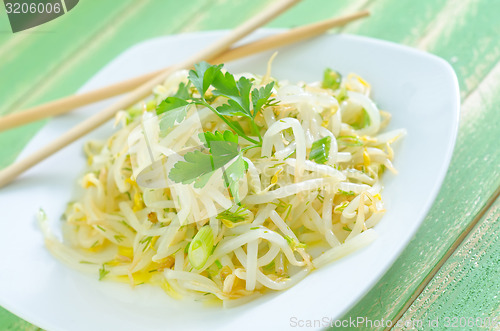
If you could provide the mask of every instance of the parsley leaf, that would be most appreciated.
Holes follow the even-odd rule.
[[[168,97],[160,103],[157,107],[156,110],[156,114],[159,115],[172,110],[179,108],[184,107],[190,103],[187,101],[178,97]]]
[[[213,160],[211,155],[205,154],[199,151],[192,152],[189,152],[184,155],[184,161],[178,161],[170,171],[168,177],[177,183],[188,184],[195,182],[194,187],[200,188],[204,186],[212,174],[214,169],[212,164]]]
[[[238,136],[227,130],[223,132],[216,131],[215,133],[207,132],[200,134],[200,138],[204,144],[210,151],[211,155],[196,151],[187,153],[184,157],[185,161],[178,161],[169,174],[169,178],[178,183],[189,184],[195,182],[194,186],[200,188],[204,186],[214,171],[229,164],[223,171],[223,174],[226,186],[230,189],[235,200],[239,202],[239,180],[245,175],[248,165],[241,156],[238,143]]]
[[[244,131],[240,123],[236,121],[229,120],[229,124],[230,123],[232,127],[236,129],[235,131],[240,132],[244,132]],[[243,138],[245,138],[244,136]]]
[[[187,115],[187,107],[189,103],[187,101],[177,97],[168,97],[160,103],[157,107],[156,111],[157,115],[161,115],[160,118],[160,130],[165,131],[169,128],[173,127],[176,122],[179,123],[184,120]]]
[[[189,104],[203,105],[211,110],[235,132],[227,130],[223,132],[205,132],[199,136],[205,146],[209,149],[209,153],[198,151],[186,153],[183,161],[178,161],[171,170],[168,177],[177,183],[190,184],[194,182],[194,186],[198,188],[203,187],[215,171],[222,168],[225,184],[230,190],[235,201],[239,204],[239,182],[245,175],[248,165],[244,160],[238,142],[240,137],[254,144],[245,148],[246,149],[262,146],[262,137],[259,128],[254,119],[264,106],[273,105],[271,97],[274,82],[252,90],[253,81],[243,76],[237,80],[231,73],[221,71],[223,65],[211,65],[206,62],[201,62],[195,65],[195,69],[190,71],[188,77],[191,84],[200,92],[201,98],[193,98],[189,92],[189,84],[180,84],[177,93],[173,96],[168,98],[158,106],[157,112],[166,118],[163,127],[169,127],[182,120],[186,117],[186,109]],[[205,98],[205,94],[211,85],[213,88],[212,93],[214,97],[223,96],[229,100],[215,109]],[[247,135],[241,125],[229,116],[240,116],[248,119],[252,133],[258,136],[258,141]]]
[[[252,84],[250,80],[245,77],[241,77],[236,83],[234,76],[228,72],[225,74],[219,72],[212,85],[216,88],[212,93],[217,96],[224,96],[230,99],[227,104],[217,107],[217,110],[220,114],[225,115],[252,117],[250,110],[250,91]]]
[[[253,108],[253,112],[252,116],[255,117],[264,105],[265,105],[270,101],[269,99],[272,93],[272,89],[274,86],[274,82],[271,82],[265,86],[257,89],[257,88],[253,89],[251,93],[252,99]]]
[[[240,203],[239,192],[239,180],[243,178],[248,167],[248,165],[243,159],[241,155],[229,166],[225,169],[224,173],[226,184],[229,188],[234,199],[236,203]]]
[[[200,136],[200,140],[204,143],[205,147],[210,148],[210,146],[211,142],[216,141],[223,141],[232,142],[236,144],[238,143],[238,136],[230,131],[228,130],[223,131],[225,132],[215,131],[214,133],[210,132],[205,132],[199,135]]]
[[[178,183],[189,184],[195,182],[194,186],[200,188],[204,186],[214,171],[226,165],[234,159],[235,159],[224,171],[225,184],[231,189],[234,198],[238,199],[238,181],[244,176],[247,166],[240,154],[238,142],[238,136],[230,131],[227,130],[223,132],[216,131],[215,133],[207,132],[200,134],[200,138],[206,147],[210,149],[210,154],[206,154],[199,151],[189,152],[184,155],[184,161],[178,161],[169,174],[169,178]]]
[[[224,73],[219,71],[216,76],[212,84],[215,88],[214,93],[212,94],[220,96],[221,95],[230,98],[239,96],[239,90],[235,80],[234,75],[228,72]]]
[[[317,163],[322,164],[326,163],[329,157],[329,154],[331,142],[331,138],[330,136],[326,136],[326,137],[320,139],[313,142],[311,150],[309,156],[309,160],[314,161]]]
[[[213,163],[214,169],[218,169],[226,164],[239,154],[238,136],[227,130],[222,133],[218,131],[214,132],[216,133],[207,132],[200,134],[200,138],[206,147],[210,149],[210,153],[212,154],[213,158]]]
[[[186,84],[181,82],[179,85],[177,92],[172,96],[175,97],[182,99],[189,99],[191,96],[189,92],[190,82],[189,82]]]
[[[203,60],[202,62],[195,64],[195,70],[190,70],[188,77],[200,94],[202,99],[204,99],[204,96],[209,87],[220,72],[222,65],[211,65]]]
[[[228,103],[227,103],[220,106],[216,108],[218,114],[225,116],[243,116],[248,117],[248,115],[245,110],[243,110],[239,104],[235,101],[229,98]]]

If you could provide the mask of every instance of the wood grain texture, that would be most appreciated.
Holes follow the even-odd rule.
[[[134,105],[137,101],[148,97],[156,86],[163,83],[166,79],[178,71],[188,69],[202,61],[206,61],[217,57],[230,49],[232,45],[240,41],[300,1],[301,0],[282,0],[267,7],[257,15],[253,15],[228,33],[213,43],[207,46],[170,67],[164,69],[159,73],[130,92],[114,103],[95,114],[82,121],[53,141],[24,158],[13,163],[0,171],[0,188],[6,185],[28,170],[37,165],[49,157],[113,119],[118,112]]]
[[[500,138],[500,113],[498,109],[498,82],[500,78],[496,73],[497,69],[481,74],[477,68],[484,66],[493,68],[499,60],[498,56],[491,57],[491,48],[482,47],[482,40],[499,25],[498,21],[483,21],[484,14],[492,9],[493,3],[489,1],[468,1],[469,8],[460,8],[460,12],[448,3],[436,17],[438,21],[448,16],[448,25],[439,24],[435,21],[428,24],[440,30],[438,35],[433,28],[416,40],[417,44],[427,38],[427,34],[432,33],[432,38],[437,42],[426,42],[428,50],[440,56],[448,57],[452,54],[458,54],[465,59],[475,57],[476,61],[450,61],[458,76],[464,98],[461,113],[461,121],[455,150],[449,170],[437,199],[419,230],[407,248],[381,280],[345,317],[365,316],[371,319],[392,319],[416,291],[431,269],[438,263],[462,232],[473,219],[500,184],[500,154],[496,143]],[[465,84],[469,77],[475,77],[481,85]],[[464,37],[464,25],[468,26],[467,37]],[[491,5],[482,6],[483,2]]]
[[[3,331],[36,331],[43,330],[21,319],[15,315],[0,307],[0,329]]]
[[[437,320],[438,329],[443,330],[451,328],[453,324],[463,329],[500,329],[500,307],[499,303],[500,291],[500,239],[498,235],[500,231],[500,199],[497,199],[480,221],[469,234],[466,239],[446,262],[425,289],[399,321],[401,328],[407,330],[420,323],[425,326]]]
[[[334,16],[349,14],[364,8],[373,0],[337,0],[333,1],[329,0],[304,0],[289,11],[272,22],[267,26],[276,28],[289,27],[294,27],[299,25],[308,24],[320,20],[327,19]]]
[[[0,64],[0,76],[11,78],[0,80],[0,100],[4,101],[0,105],[0,114],[16,109],[42,87],[47,79],[51,77],[47,74],[56,70],[66,60],[74,54],[97,33],[102,30],[115,19],[120,16],[120,12],[124,10],[131,1],[127,0],[122,2],[102,1],[102,9],[94,2],[83,2],[78,7],[79,15],[75,15],[71,12],[41,26],[19,34],[14,34],[9,41],[0,45],[0,55],[3,55]],[[70,93],[69,87],[65,87],[60,93]],[[1,19],[6,21],[6,16],[2,15]]]
[[[453,160],[440,193],[422,226],[410,244],[383,278],[345,317],[365,316],[374,320],[394,318],[413,295],[423,280],[484,205],[500,184],[500,155],[497,143],[500,139],[500,88],[499,45],[500,25],[497,15],[500,10],[500,2],[493,0],[425,0],[421,1],[407,0],[304,0],[301,4],[269,25],[273,27],[290,27],[365,8],[372,10],[372,18],[349,26],[345,31],[406,44],[426,50],[443,57],[451,63],[458,75],[463,101],[460,129]],[[44,26],[39,34],[31,35],[26,33],[12,36],[4,15],[0,17],[0,57],[9,63],[9,68],[0,62],[0,77],[12,77],[12,83],[0,78],[0,101],[0,112],[35,104],[73,92],[106,63],[128,47],[142,40],[163,34],[234,27],[242,20],[265,7],[272,0],[242,1],[215,0],[194,0],[189,2],[144,0],[126,1],[83,1],[69,14]],[[454,277],[461,281],[448,283],[438,280],[429,284],[404,317],[419,316],[438,316],[453,310],[453,302],[461,303],[460,296],[467,297],[468,286],[477,286],[485,280],[495,281],[478,267],[477,272],[465,272],[458,268]],[[0,167],[8,165],[43,123],[34,124],[0,134]],[[41,61],[30,64],[31,74],[16,75],[30,59],[21,53],[41,47],[37,39],[49,40],[54,53],[42,53]],[[470,299],[478,303],[471,306],[470,313],[479,308],[486,314],[499,314],[500,300],[490,297],[481,299],[481,295],[473,293]],[[432,296],[432,286],[442,292],[437,304],[425,305]],[[492,261],[488,255],[492,248],[487,248],[479,261]],[[500,235],[500,228],[488,227],[492,237]],[[438,310],[439,303],[449,302],[448,309]],[[448,261],[460,261],[458,250]],[[102,6],[112,6],[106,13],[97,11]],[[0,329],[5,329],[4,319],[0,314]],[[61,35],[73,37],[58,42]],[[60,64],[62,69],[54,70]]]
[[[19,46],[9,45],[5,53],[20,52],[18,58],[14,57],[9,66],[0,64],[0,77],[16,77],[15,82],[10,84],[7,80],[0,80],[0,100],[5,97],[5,101],[0,104],[0,114],[27,107],[73,93],[86,81],[107,63],[123,51],[142,40],[171,33],[177,33],[190,18],[202,12],[208,0],[193,0],[190,7],[185,7],[181,2],[143,0],[135,1],[126,0],[122,2],[110,1],[102,1],[107,6],[101,7],[100,2],[84,1],[68,14],[52,22],[59,25],[49,27],[53,33],[40,35],[34,32],[21,41]],[[24,146],[47,121],[40,121],[21,128],[0,133],[0,148],[4,148],[0,160],[0,167],[2,168],[13,162],[21,150],[19,146]],[[35,57],[37,48],[45,48],[46,56]],[[169,16],[164,13],[176,13],[176,16]],[[128,6],[127,1],[134,4]],[[26,68],[26,62],[31,67]],[[17,34],[11,37],[18,38]],[[32,70],[31,66],[37,67]],[[39,27],[47,28],[43,25]]]
[[[12,35],[5,16],[0,16],[0,55],[10,54],[9,67],[0,65],[0,77],[15,76],[15,85],[0,79],[0,99],[6,100],[0,106],[0,114],[57,98],[72,93],[104,65],[127,48],[143,40],[156,36],[183,32],[221,28],[232,28],[242,21],[269,4],[270,0],[246,2],[242,8],[242,2],[200,0],[187,2],[169,1],[139,1],[133,6],[129,6],[132,0],[120,2],[111,1],[95,2],[89,1],[81,2],[70,14],[36,29],[44,31],[42,36],[32,30]],[[10,164],[38,130],[47,122],[42,121],[0,133],[0,169]],[[40,330],[0,307],[0,330]],[[25,52],[32,54],[35,49],[46,44],[52,45],[52,51],[44,57],[24,58],[16,56]],[[341,13],[341,6],[329,4],[332,10],[321,16],[307,15],[309,23]],[[34,67],[29,70],[23,69],[26,61]],[[298,25],[290,23],[279,27],[290,27]],[[347,0],[342,0],[344,6],[350,5]],[[61,36],[61,31],[66,31],[67,37]],[[19,71],[29,76],[16,75]],[[352,12],[359,7],[354,6]]]
[[[430,24],[435,21],[436,17],[446,4],[446,0],[422,1],[410,1],[379,0],[368,3],[367,8],[373,13],[369,21],[355,23],[346,27],[345,32],[364,35],[370,37],[383,39],[412,46],[415,46],[422,37],[430,28]]]

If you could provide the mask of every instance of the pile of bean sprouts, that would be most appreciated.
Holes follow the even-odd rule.
[[[255,119],[260,128],[263,139],[262,147],[249,149],[244,152],[244,159],[249,166],[244,177],[247,183],[241,205],[236,205],[230,195],[219,194],[215,183],[199,188],[189,185],[175,195],[170,187],[148,188],[137,182],[138,172],[148,165],[151,148],[155,157],[168,156],[166,151],[200,143],[195,133],[197,122],[203,131],[224,131],[230,128],[207,108],[192,105],[186,118],[166,136],[159,134],[154,110],[161,101],[175,92],[181,82],[187,83],[187,71],[179,71],[153,90],[153,94],[130,109],[119,112],[115,122],[120,128],[106,141],[88,141],[84,149],[89,164],[79,183],[83,192],[76,200],[68,204],[63,227],[64,240],[60,241],[50,230],[45,217],[40,217],[49,250],[58,258],[77,269],[92,273],[101,280],[121,281],[136,286],[146,283],[159,286],[175,298],[188,297],[201,301],[218,300],[228,307],[243,303],[270,290],[284,290],[290,288],[314,270],[369,244],[377,237],[373,228],[385,213],[381,192],[380,176],[387,169],[394,172],[392,144],[406,132],[402,129],[382,133],[391,118],[388,113],[379,109],[370,97],[370,85],[355,73],[342,77],[338,87],[324,87],[321,82],[307,84],[275,80],[272,96],[276,102],[265,107]],[[207,229],[210,241],[208,258],[201,268],[193,268],[189,257],[189,246],[201,228]],[[313,143],[325,137],[330,137],[326,163],[319,163],[309,159]],[[145,129],[152,138],[149,152],[133,144],[138,128]],[[256,87],[274,78],[243,73]],[[224,96],[212,99],[213,104],[220,103]],[[238,214],[236,219],[227,216]]]

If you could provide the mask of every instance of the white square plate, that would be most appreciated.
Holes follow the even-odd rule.
[[[269,294],[253,302],[233,309],[207,308],[195,303],[177,301],[169,297],[160,289],[145,285],[132,289],[127,285],[98,280],[96,275],[84,275],[70,269],[52,257],[44,247],[42,235],[35,222],[35,213],[42,206],[56,227],[68,201],[72,198],[77,179],[85,167],[82,149],[83,142],[91,138],[106,138],[112,131],[110,123],[40,164],[11,185],[0,190],[0,304],[21,317],[48,330],[80,330],[241,329],[285,329],[291,327],[293,320],[319,320],[325,318],[338,318],[368,291],[391,265],[409,241],[424,218],[437,194],[449,164],[457,132],[459,108],[459,90],[455,74],[448,63],[435,56],[392,43],[350,35],[326,35],[282,50],[273,65],[273,75],[279,79],[311,81],[321,80],[324,67],[331,67],[344,74],[355,72],[372,84],[373,97],[379,106],[393,115],[390,128],[407,128],[408,134],[396,149],[395,166],[400,172],[399,176],[383,175],[387,213],[376,229],[380,237],[367,248],[314,272],[296,286],[285,292]],[[215,31],[157,38],[138,44],[117,57],[79,90],[86,91],[174,63],[193,53],[224,35],[228,31]],[[53,120],[30,142],[21,157],[31,153],[111,102],[107,100]],[[226,67],[233,72],[265,73],[269,52],[231,63]],[[250,39],[275,33],[279,30],[260,30]]]

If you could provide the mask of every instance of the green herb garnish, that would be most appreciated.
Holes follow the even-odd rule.
[[[324,88],[328,88],[334,90],[338,89],[341,83],[342,79],[342,77],[340,73],[329,68],[326,68],[324,72],[323,77],[322,87]]]
[[[335,211],[339,212],[343,212],[344,209],[349,205],[349,201],[345,201],[335,207],[334,210]]]
[[[228,130],[214,133],[208,132],[203,133],[200,138],[208,150],[208,154],[198,150],[184,154],[184,161],[178,161],[168,175],[174,182],[186,184],[194,183],[195,187],[200,188],[204,186],[215,171],[222,168],[225,182],[236,202],[239,203],[239,180],[243,177],[248,166],[242,156],[242,151],[263,145],[260,130],[254,119],[264,106],[275,105],[275,101],[271,97],[274,81],[259,88],[253,88],[252,81],[242,76],[237,82],[233,75],[228,72],[224,73],[221,70],[223,65],[211,65],[206,62],[201,62],[195,65],[195,69],[190,71],[188,77],[190,82],[199,93],[200,98],[194,98],[189,92],[189,86],[181,85],[175,95],[167,98],[159,104],[156,110],[158,115],[162,114],[160,128],[164,130],[170,128],[176,123],[181,122],[187,116],[187,106],[192,105],[200,105],[208,108],[227,124],[232,131]],[[208,101],[211,94],[206,92],[211,87],[212,96],[227,98],[227,102],[215,108]],[[247,135],[240,124],[234,117],[238,117],[249,122],[252,133],[258,140]],[[240,137],[253,144],[242,150],[237,142]]]
[[[287,241],[289,246],[294,250],[298,248],[305,248],[306,246],[306,244],[299,242],[298,241],[294,239],[289,236],[284,236],[285,240]]]
[[[97,264],[89,261],[88,261],[82,260],[78,263],[83,264]]]
[[[338,193],[348,196],[354,196],[355,194],[355,192],[351,191],[345,191],[340,189],[339,188]]]
[[[125,220],[121,220],[120,223],[127,227],[129,229],[134,232],[136,232],[134,228],[128,224]]]
[[[317,198],[322,204],[324,201],[324,196],[320,194],[319,195],[318,193]]]
[[[242,222],[246,220],[248,216],[246,212],[246,208],[239,206],[235,209],[237,210],[232,211],[229,209],[222,212],[217,215],[216,218],[222,220],[226,220],[232,223],[238,223]]]
[[[337,95],[337,99],[339,103],[347,99],[347,89],[345,87],[341,87]]]
[[[122,242],[125,237],[122,235],[114,235],[115,240],[119,243]]]
[[[139,241],[139,243],[144,244],[143,250],[142,250],[143,252],[147,250],[149,247],[151,243],[153,237],[151,236],[147,236],[149,237],[145,237]]]
[[[262,267],[263,270],[268,273],[271,272],[275,271],[274,270],[275,265],[275,261],[270,262],[269,264]]]
[[[337,143],[338,141],[339,145],[342,145],[350,147],[359,146],[363,146],[363,143],[358,137],[354,136],[340,136],[337,139]]]
[[[356,130],[359,130],[371,124],[371,121],[369,116],[366,110],[363,108],[360,115],[358,120],[354,123],[350,124],[351,127]]]
[[[216,260],[215,263],[217,267],[219,270],[223,268],[223,267],[219,260]]]
[[[108,274],[109,274],[110,271],[105,269],[105,263],[104,265],[103,263],[102,268],[99,269],[99,280],[101,280]]]
[[[188,258],[190,263],[193,267],[197,269],[201,269],[205,264],[212,252],[214,245],[213,246],[214,239],[212,230],[209,225],[205,225],[199,230],[189,245],[188,252]]]
[[[330,136],[326,136],[326,137],[320,139],[313,142],[309,156],[309,160],[314,161],[317,163],[322,164],[326,163],[329,157],[329,154],[331,142],[331,138]]]

